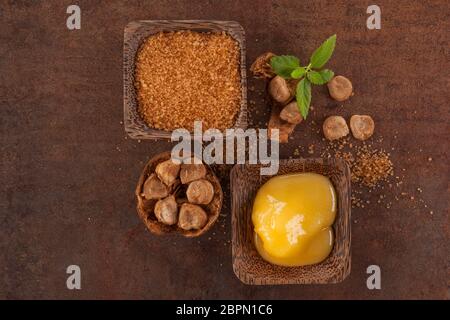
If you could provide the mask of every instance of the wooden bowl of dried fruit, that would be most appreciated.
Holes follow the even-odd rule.
[[[223,193],[220,182],[210,167],[204,163],[179,164],[172,161],[170,152],[165,152],[155,156],[148,161],[141,174],[135,192],[137,203],[137,209],[139,216],[150,232],[159,235],[173,233],[178,233],[186,237],[196,237],[210,229],[217,219],[221,211],[223,199]]]

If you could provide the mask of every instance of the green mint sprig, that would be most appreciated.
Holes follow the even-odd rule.
[[[286,79],[301,79],[298,83],[296,89],[296,99],[299,110],[303,118],[306,119],[309,111],[311,99],[311,83],[317,85],[321,85],[325,84],[333,78],[334,72],[328,69],[317,70],[325,65],[332,55],[336,44],[336,35],[333,35],[323,42],[321,46],[314,51],[307,66],[301,66],[298,58],[291,55],[273,56],[270,62],[272,68],[276,74]]]

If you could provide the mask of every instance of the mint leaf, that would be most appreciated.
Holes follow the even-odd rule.
[[[291,77],[291,73],[297,68],[300,66],[299,59],[294,56],[287,55],[284,55],[280,56],[276,56],[272,57],[270,61],[271,65],[272,68],[275,73],[280,76],[287,79]]]
[[[307,75],[308,80],[312,83],[317,85],[321,85],[324,84],[322,77],[319,72],[311,70]]]
[[[291,72],[291,77],[295,79],[298,79],[304,76],[306,72],[306,68],[302,67],[299,67],[295,69]]]
[[[311,84],[308,79],[304,78],[297,84],[296,91],[296,99],[299,110],[304,120],[307,117],[310,105],[311,99]]]
[[[330,81],[334,76],[334,72],[333,71],[328,69],[326,69],[319,71],[319,72],[322,77],[322,78],[325,82],[326,83]]]
[[[336,35],[334,35],[330,37],[324,42],[322,44],[318,49],[316,49],[311,57],[310,61],[312,69],[313,68],[320,68],[324,66],[325,64],[330,58],[334,50],[336,41]]]
[[[318,85],[322,85],[326,83],[334,76],[334,72],[328,69],[323,69],[325,70],[317,71],[310,71],[307,75],[308,80],[312,83]]]

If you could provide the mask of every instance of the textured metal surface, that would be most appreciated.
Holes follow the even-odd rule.
[[[294,299],[354,298],[358,299],[403,298],[448,298],[448,187],[449,81],[444,72],[449,69],[448,35],[449,7],[447,1],[376,1],[382,11],[382,30],[369,32],[365,25],[367,3],[359,1],[182,1],[80,1],[82,15],[81,30],[69,31],[65,25],[67,3],[60,1],[1,1],[0,8],[0,126],[1,131],[0,206],[0,298],[203,298]],[[334,285],[257,287],[243,285],[233,273],[231,264],[229,186],[224,179],[224,207],[218,222],[207,234],[197,239],[152,236],[137,217],[133,191],[143,166],[152,155],[170,148],[170,143],[126,139],[123,124],[122,58],[123,30],[128,22],[143,19],[206,19],[238,21],[245,28],[248,64],[263,51],[298,54],[303,63],[319,42],[334,33],[338,34],[337,48],[329,65],[336,73],[348,76],[353,82],[356,94],[343,108],[329,99],[325,88],[314,87],[312,120],[320,124],[325,116],[339,112],[347,117],[353,113],[369,113],[375,118],[377,136],[384,136],[383,145],[391,149],[397,172],[404,176],[402,190],[416,198],[394,199],[395,192],[385,192],[393,204],[389,210],[382,204],[377,204],[378,192],[370,194],[371,205],[352,211],[352,272],[343,283]],[[303,124],[296,129],[293,140],[281,149],[281,156],[288,157],[298,145],[321,144],[321,137],[310,127]],[[82,272],[82,291],[67,291],[65,268],[71,264],[80,265]],[[366,289],[366,267],[371,264],[380,265],[382,272],[382,291]],[[250,125],[268,119],[257,93],[249,92],[248,96],[262,111],[249,117]],[[264,83],[249,79],[249,88],[263,89]]]

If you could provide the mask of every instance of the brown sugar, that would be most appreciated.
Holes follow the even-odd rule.
[[[382,181],[386,181],[389,177],[393,175],[393,165],[390,159],[389,154],[381,150],[371,150],[366,147],[362,147],[357,153],[355,161],[351,164],[352,178],[353,181],[361,182],[364,186],[373,187]]]
[[[225,33],[203,33],[188,31],[166,32],[161,32],[147,38],[141,46],[136,57],[135,86],[137,90],[138,110],[143,119],[150,127],[169,131],[179,128],[186,128],[192,132],[195,120],[203,120],[203,130],[210,128],[224,129],[233,127],[240,107],[241,98],[240,75],[240,55],[239,44],[230,36]]]
[[[329,141],[325,148],[321,152],[321,156],[327,158],[333,157],[345,160],[349,166],[351,172],[352,184],[352,195],[351,202],[353,208],[365,208],[372,203],[366,197],[371,193],[381,193],[375,202],[379,204],[383,203],[388,209],[392,206],[392,202],[386,203],[385,186],[389,186],[391,192],[397,200],[401,190],[392,189],[395,185],[397,189],[402,184],[401,177],[395,176],[395,184],[391,183],[394,172],[394,166],[390,154],[381,149],[377,148],[372,144],[354,142],[350,137],[345,137],[339,140]]]
[[[394,175],[394,166],[390,158],[390,154],[382,150],[376,149],[370,144],[355,145],[349,142],[348,137],[335,141],[331,141],[321,155],[323,157],[329,158],[334,157],[342,159],[346,161],[350,168],[351,172],[352,181],[367,187],[372,188],[376,187],[382,183],[388,181],[390,177]]]

